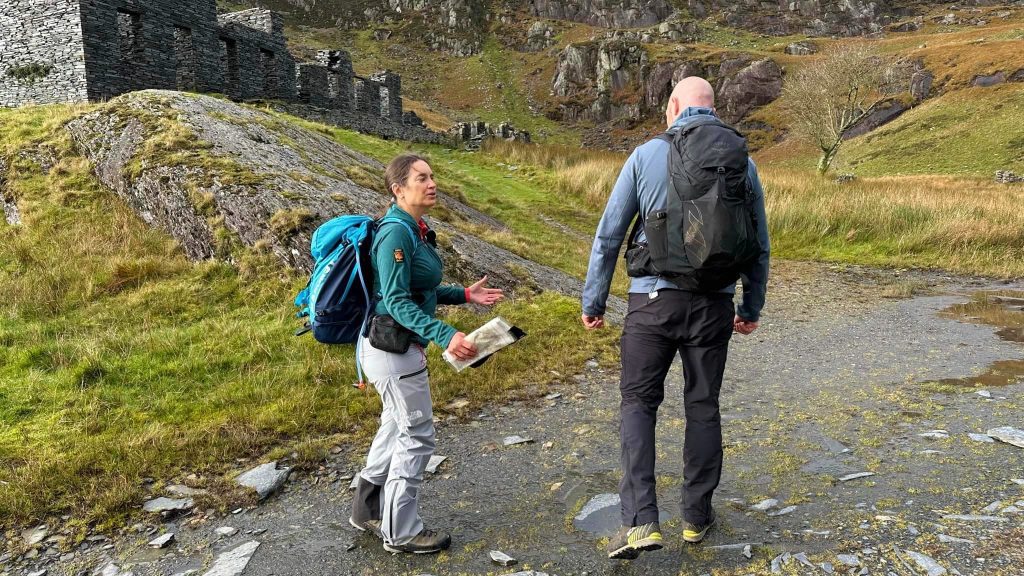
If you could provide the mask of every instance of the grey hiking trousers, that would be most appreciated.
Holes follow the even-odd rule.
[[[381,531],[386,542],[391,545],[404,545],[422,531],[423,523],[418,512],[417,498],[427,464],[435,448],[435,433],[425,352],[422,347],[414,343],[405,354],[389,353],[372,347],[364,337],[360,343],[359,360],[368,381],[372,383],[381,398],[383,406],[379,428],[370,448],[365,468],[359,474],[367,481],[383,488],[381,516]]]

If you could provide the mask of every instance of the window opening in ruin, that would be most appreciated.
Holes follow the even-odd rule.
[[[123,10],[117,10],[117,29],[119,40],[120,55],[122,63],[131,66],[138,66],[143,64],[142,30],[142,17],[140,13]]]
[[[239,84],[238,58],[237,45],[235,40],[227,38],[220,38],[221,50],[221,68],[224,80],[224,92],[229,95],[233,95],[237,92]]]
[[[263,81],[263,91],[262,95],[265,97],[276,97],[278,94],[278,74],[275,54],[268,50],[260,49],[260,70]]]
[[[176,87],[179,91],[196,91],[196,75],[195,54],[191,29],[184,27],[174,26],[174,32],[175,46],[174,44]]]

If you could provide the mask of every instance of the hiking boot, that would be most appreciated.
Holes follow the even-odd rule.
[[[384,549],[394,554],[401,553],[429,554],[439,552],[448,548],[451,543],[451,537],[447,534],[428,529],[423,529],[420,533],[407,543],[399,545],[384,543]]]
[[[349,520],[351,525],[360,531],[373,531],[367,524],[371,521],[376,521],[377,532],[379,532],[382,487],[369,482],[360,476],[358,479],[352,503],[352,512]]]
[[[349,521],[352,526],[361,532],[370,532],[378,538],[383,540],[383,535],[381,531],[381,522],[378,520],[368,520],[358,525],[355,520],[350,517]]]
[[[697,543],[702,541],[711,527],[716,523],[717,519],[714,509],[712,508],[707,519],[706,523],[698,525],[684,520],[683,540],[687,542],[692,543]]]
[[[636,527],[629,527],[623,526],[611,539],[607,548],[609,559],[636,559],[642,551],[651,551],[663,548],[659,522],[652,522]]]

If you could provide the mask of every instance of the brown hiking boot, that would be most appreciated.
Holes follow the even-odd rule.
[[[427,529],[423,529],[420,533],[407,543],[399,545],[391,545],[385,542],[383,546],[384,549],[395,554],[400,553],[405,553],[426,554],[439,552],[448,548],[451,543],[451,537],[447,534]]]

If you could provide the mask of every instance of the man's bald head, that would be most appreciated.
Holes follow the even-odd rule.
[[[696,76],[689,76],[677,83],[670,97],[666,111],[666,126],[671,126],[681,113],[688,107],[695,107],[714,108],[714,90],[710,83],[704,79]]]

